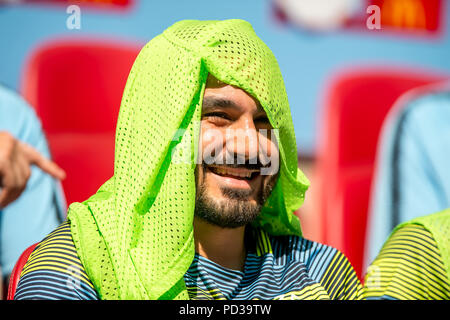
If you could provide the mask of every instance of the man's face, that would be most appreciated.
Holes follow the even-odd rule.
[[[234,228],[245,225],[253,221],[258,215],[265,201],[270,194],[278,176],[278,147],[270,123],[264,110],[255,99],[242,89],[223,83],[209,75],[204,95],[200,133],[199,154],[203,161],[196,168],[196,180],[197,190],[195,215],[210,223],[225,228]]]

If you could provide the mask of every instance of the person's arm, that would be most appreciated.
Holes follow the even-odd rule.
[[[66,206],[63,192],[59,181],[45,171],[50,171],[58,175],[54,170],[54,163],[50,162],[51,157],[46,138],[39,119],[31,106],[18,94],[0,85],[0,129],[2,133],[0,141],[1,156],[0,191],[3,200],[0,206],[0,264],[3,271],[4,282],[8,281],[9,275],[21,253],[29,246],[41,240],[64,220]],[[17,158],[21,158],[21,164],[29,163],[23,167],[18,166]],[[27,167],[31,170],[30,175],[21,173]]]
[[[422,300],[450,299],[450,287],[445,268],[438,248],[436,242],[429,231],[420,225],[414,224],[409,224],[395,232],[388,240],[375,260],[369,268],[365,278],[364,287],[364,298],[369,299]]]

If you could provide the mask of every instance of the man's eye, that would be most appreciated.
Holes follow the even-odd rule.
[[[213,120],[231,120],[231,119],[226,113],[216,112],[211,112],[213,113],[208,113],[204,115],[203,114],[203,118],[207,118]]]
[[[271,126],[269,119],[268,120],[267,116],[262,116],[260,117],[259,117],[255,119],[254,120],[255,124],[257,124],[261,125],[265,127],[267,126]]]
[[[268,123],[270,123],[268,118],[266,117],[268,116],[262,116],[257,118],[253,121],[257,122],[270,124]]]

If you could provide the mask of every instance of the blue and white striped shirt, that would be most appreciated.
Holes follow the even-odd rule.
[[[249,228],[246,237],[249,244],[243,271],[228,269],[206,258],[196,254],[184,277],[190,299],[261,299],[265,300],[276,299],[359,299],[361,294],[361,285],[351,265],[344,255],[336,249],[296,236],[286,236],[272,237],[263,231]],[[89,300],[98,299],[98,295],[78,257],[71,236],[69,223],[65,222],[38,245],[31,255],[23,270],[14,299],[74,299]]]

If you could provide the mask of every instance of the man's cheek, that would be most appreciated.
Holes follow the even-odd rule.
[[[274,135],[272,133],[272,139],[265,139],[267,138],[260,139],[259,154],[259,158],[262,165],[261,171],[261,175],[268,175],[272,176],[277,174],[279,170],[279,151],[277,141]]]
[[[211,128],[209,129],[205,129],[202,133],[200,138],[199,147],[199,152],[198,163],[204,163],[209,165],[212,164],[223,164],[223,157],[221,156],[223,147],[222,146],[223,139],[221,131],[216,129]]]
[[[273,176],[277,174],[279,170],[279,157],[278,153],[271,153],[271,154],[266,161],[268,162],[265,164],[263,162],[264,167],[261,168],[261,175],[266,176],[266,175]],[[267,166],[265,165],[268,164],[270,164]]]

